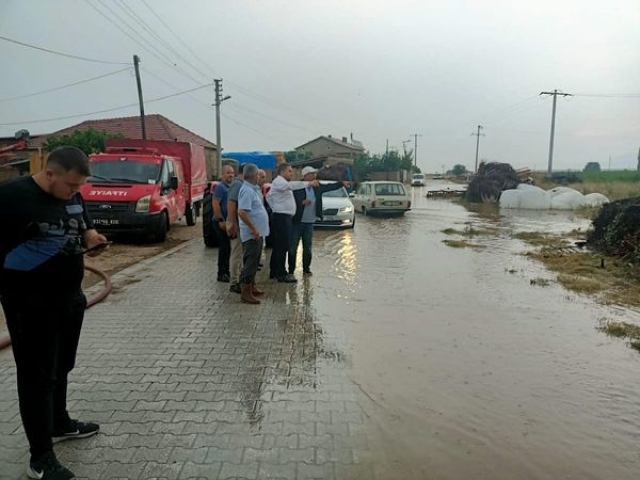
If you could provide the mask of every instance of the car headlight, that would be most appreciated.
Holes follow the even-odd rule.
[[[142,213],[149,212],[150,209],[151,195],[148,195],[141,198],[137,201],[135,211],[138,213]]]
[[[352,206],[349,206],[345,207],[341,207],[339,210],[340,212],[349,213],[353,211],[353,207]]]

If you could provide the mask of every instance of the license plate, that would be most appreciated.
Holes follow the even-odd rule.
[[[333,221],[337,220],[337,217],[332,215],[324,215],[323,218],[323,220],[328,221]]]
[[[119,220],[117,219],[94,219],[93,222],[97,225],[117,225],[119,224]]]
[[[401,202],[397,201],[388,201],[383,203],[385,204],[383,205],[388,206],[396,206],[401,205]]]

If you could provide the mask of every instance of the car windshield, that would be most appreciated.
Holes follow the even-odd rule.
[[[381,184],[375,184],[375,191],[376,195],[405,195],[404,187],[400,184],[392,183],[385,183]]]
[[[413,179],[424,179],[424,175],[422,174],[414,174],[413,177]]]
[[[135,183],[156,183],[159,177],[160,165],[158,164],[134,161],[127,159],[123,159],[115,161],[95,161],[91,162],[91,171],[95,178],[101,180],[114,180]]]
[[[341,198],[348,197],[348,193],[344,187],[340,188],[341,189],[325,192],[321,195],[324,197],[336,197]]]

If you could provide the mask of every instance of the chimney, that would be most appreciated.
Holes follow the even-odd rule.
[[[347,143],[348,143],[348,141],[347,137],[342,137],[342,142]]]
[[[330,134],[328,134],[328,138],[332,138],[332,135]]]

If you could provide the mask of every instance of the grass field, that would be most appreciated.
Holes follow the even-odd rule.
[[[574,172],[582,181],[578,183],[573,183],[565,185],[584,194],[595,193],[601,193],[607,196],[611,200],[640,196],[640,171],[623,170],[623,171],[580,172]],[[561,184],[548,180],[545,173],[534,173],[532,176],[536,185],[546,190],[553,188]]]

